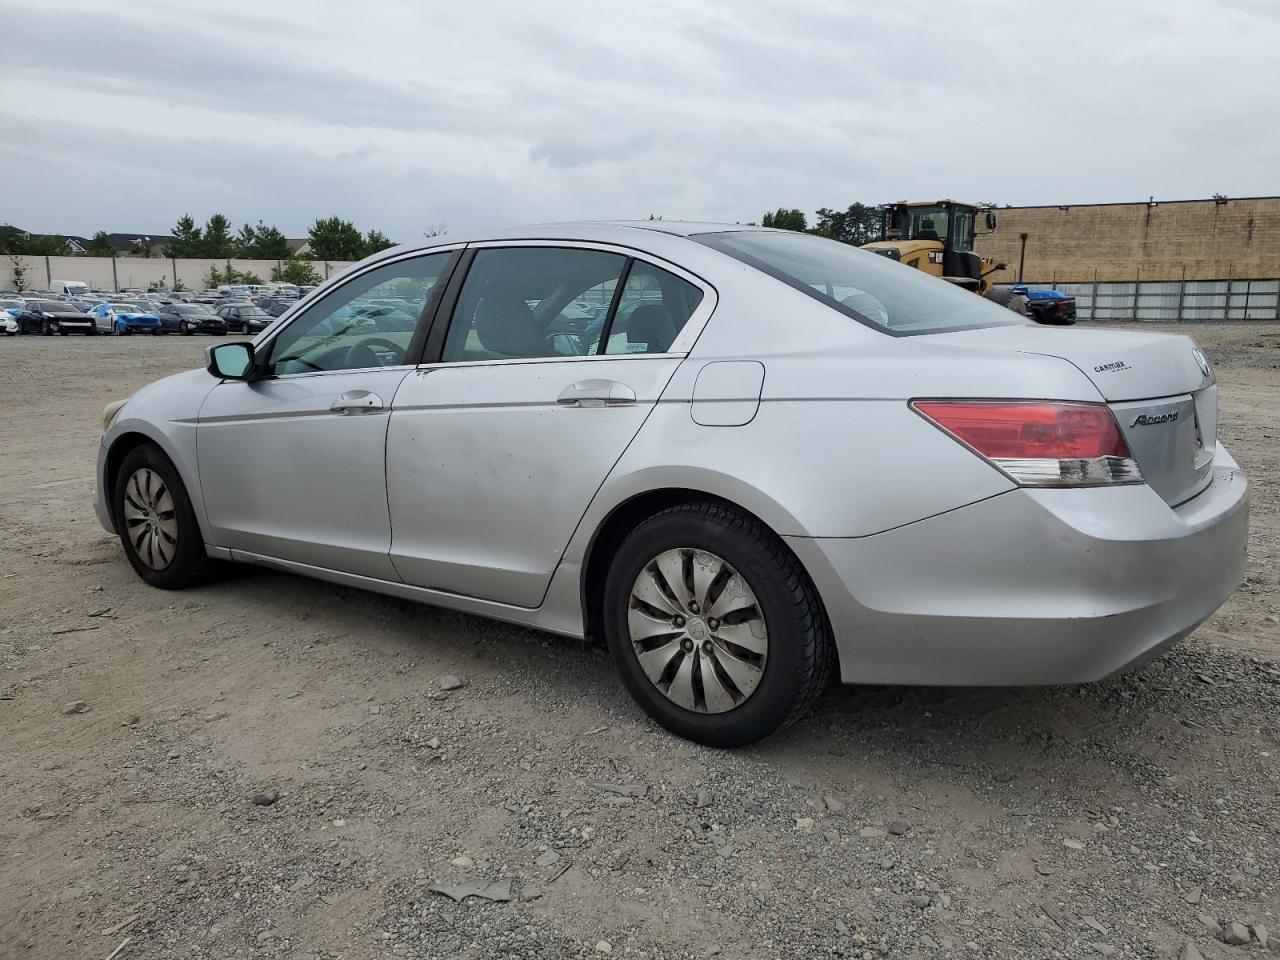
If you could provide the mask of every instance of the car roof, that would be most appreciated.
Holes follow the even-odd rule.
[[[437,236],[388,248],[334,276],[341,277],[358,268],[389,258],[434,248],[511,240],[555,240],[606,243],[633,248],[677,260],[679,248],[686,248],[684,242],[694,236],[708,233],[745,231],[779,233],[788,232],[751,225],[710,222],[650,220],[619,221],[579,221],[539,224]]]

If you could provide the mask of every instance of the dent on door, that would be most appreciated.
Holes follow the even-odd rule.
[[[420,371],[404,382],[396,397],[388,434],[387,481],[393,531],[392,559],[402,579],[414,585],[531,608],[540,604],[563,551],[597,490],[645,421],[680,360],[661,357],[617,358],[566,362],[459,366]]]

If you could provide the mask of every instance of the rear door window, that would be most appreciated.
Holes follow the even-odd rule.
[[[567,247],[520,246],[477,250],[458,297],[441,356],[442,362],[458,362],[565,357],[588,355],[600,336],[600,306],[606,296],[611,300],[628,262],[625,256],[607,251]]]

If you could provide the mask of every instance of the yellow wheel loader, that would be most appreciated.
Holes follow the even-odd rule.
[[[882,220],[882,239],[862,247],[984,295],[992,288],[995,272],[1005,269],[1006,264],[979,257],[974,251],[976,219],[981,215],[988,231],[996,229],[995,211],[951,200],[918,202],[902,202],[886,205]]]

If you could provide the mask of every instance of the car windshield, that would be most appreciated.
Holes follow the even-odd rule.
[[[254,306],[239,307],[240,316],[245,317],[265,317],[270,318],[270,315],[258,307]]]
[[[207,311],[199,307],[190,305],[175,305],[171,307],[171,312],[187,315],[204,315]]]
[[[59,301],[54,301],[42,300],[29,303],[29,306],[33,306],[43,312],[55,311],[73,309],[69,305]]]
[[[801,233],[762,231],[731,231],[697,235],[691,238],[759,270],[860,322],[894,336],[918,335],[984,327],[1025,324],[1027,319],[971,292],[884,257],[843,243]]]
[[[123,303],[115,303],[111,305],[112,311],[128,313],[139,312],[140,309],[135,304]]]

